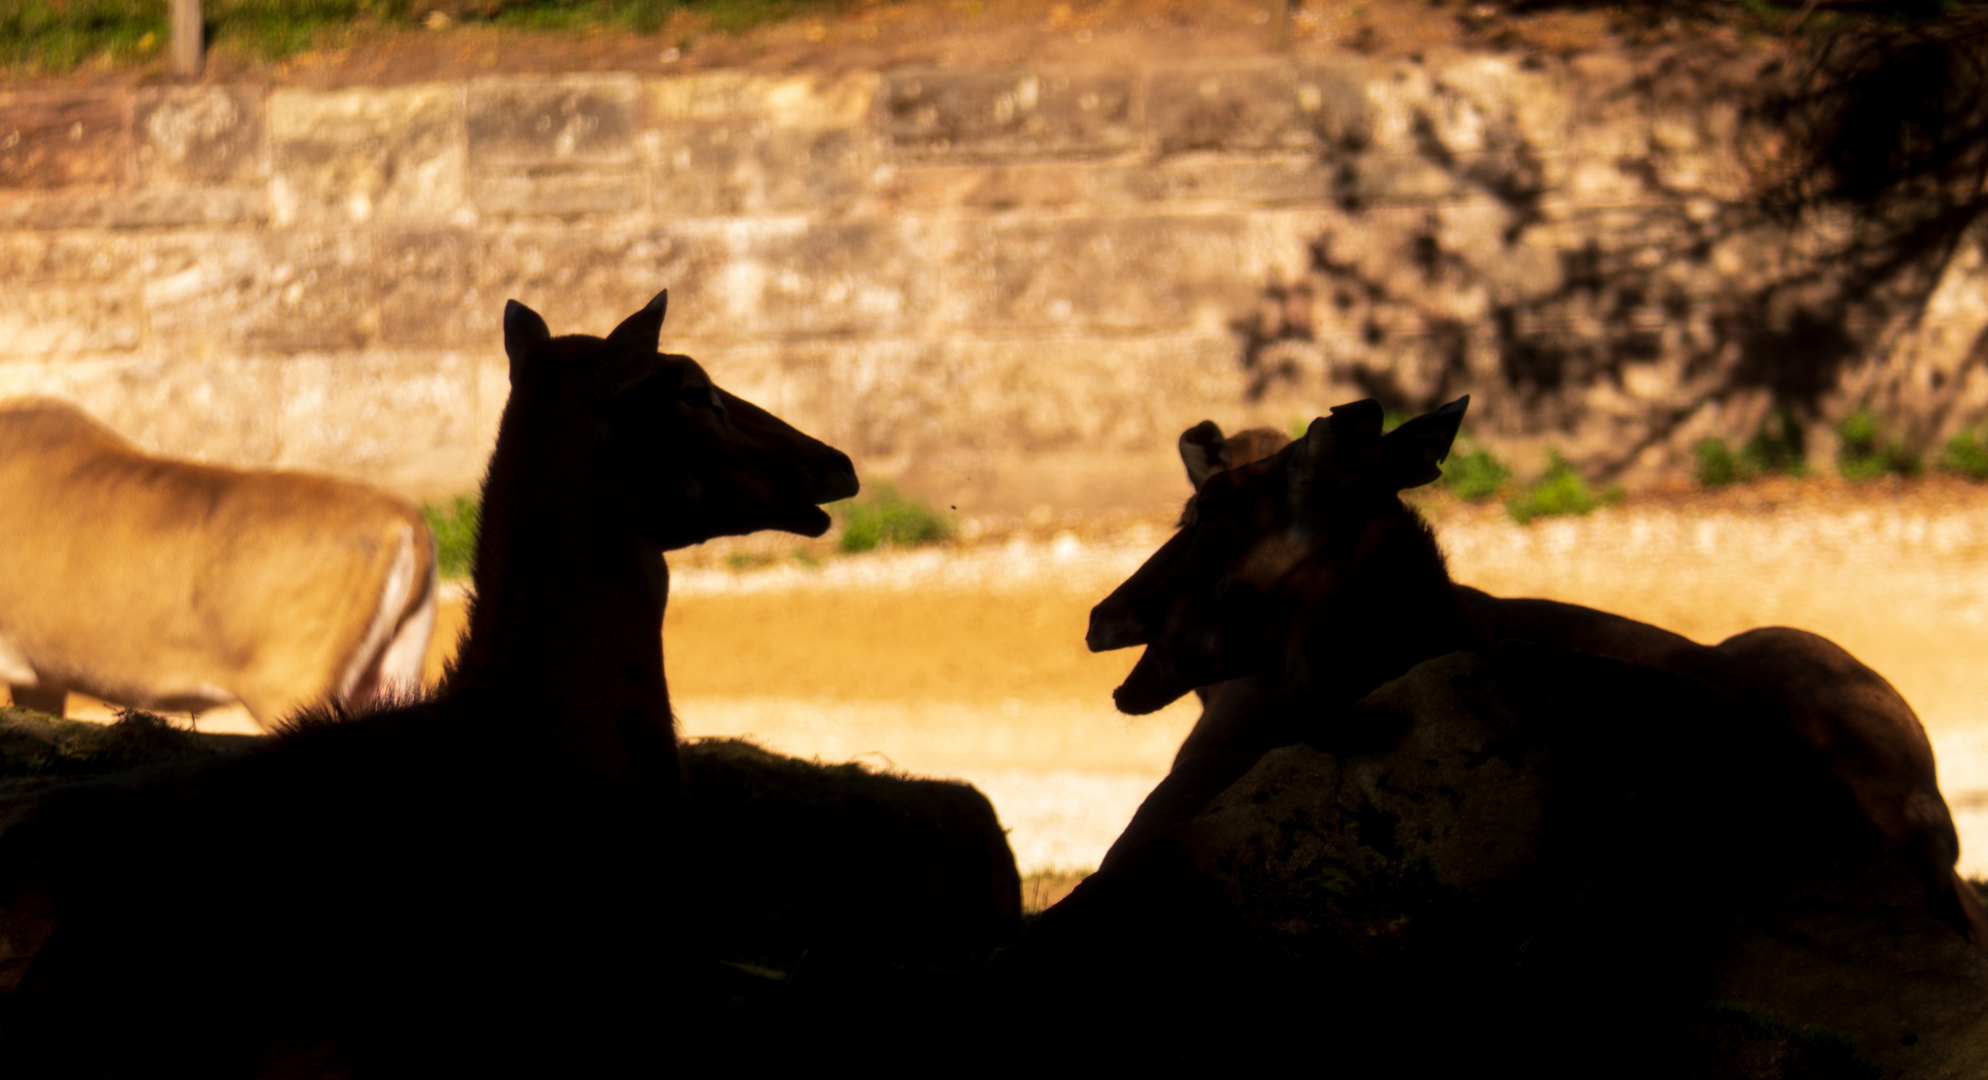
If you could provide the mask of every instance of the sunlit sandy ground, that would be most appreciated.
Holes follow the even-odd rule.
[[[1191,698],[1155,716],[1129,719],[1114,712],[1108,695],[1136,658],[1131,652],[1093,656],[1081,644],[1089,607],[1134,569],[1166,534],[1153,525],[1089,538],[1040,536],[958,551],[893,552],[744,571],[696,567],[675,571],[665,638],[667,670],[685,736],[748,735],[781,752],[969,780],[994,799],[1024,870],[1093,866],[1167,765],[1199,709]],[[1590,604],[1663,625],[1708,643],[1756,625],[1793,624],[1830,636],[1887,676],[1916,708],[1933,737],[1945,792],[1962,830],[1965,870],[1988,875],[1988,588],[1988,493],[1951,485],[1933,497],[1822,500],[1822,506],[1736,507],[1637,505],[1519,527],[1492,509],[1439,511],[1436,525],[1458,579],[1500,595],[1543,596]],[[202,730],[254,730],[239,709],[202,716]],[[446,611],[432,666],[435,671],[461,620],[458,600]]]

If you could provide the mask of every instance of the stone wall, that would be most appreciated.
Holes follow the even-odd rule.
[[[1609,319],[1658,335],[1546,401],[1472,325],[1496,326],[1498,307],[1565,292],[1598,234],[1627,249],[1748,196],[1733,111],[1691,100],[1667,106],[1606,63],[1543,66],[1493,54],[1383,62],[1345,59],[1159,63],[1134,67],[519,77],[329,91],[216,84],[0,93],[0,396],[41,393],[75,399],[151,450],[224,462],[328,469],[422,495],[465,489],[477,479],[506,391],[498,321],[507,297],[535,306],[558,332],[602,332],[664,286],[672,292],[664,346],[700,357],[722,383],[852,452],[863,467],[968,513],[1153,503],[1181,493],[1175,436],[1198,419],[1280,426],[1377,387],[1406,407],[1471,389],[1483,432],[1523,455],[1551,442],[1601,463],[1638,416],[1676,412],[1693,373],[1658,295],[1629,311],[1555,309],[1559,333],[1609,334]],[[1635,464],[1665,468],[1703,431],[1744,428],[1746,408],[1716,401],[1637,446]],[[1716,296],[1786,241],[1755,238],[1700,258],[1688,290]]]

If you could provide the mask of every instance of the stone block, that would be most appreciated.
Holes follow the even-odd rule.
[[[879,153],[875,138],[863,131],[837,128],[799,128],[737,123],[717,125],[682,125],[649,131],[646,142],[655,213],[662,218],[806,210],[830,214],[853,207],[871,197]]]
[[[265,129],[263,96],[258,88],[238,85],[143,88],[137,92],[133,109],[137,167],[140,180],[149,185],[229,185],[255,183],[267,174],[263,151]]]
[[[482,471],[488,448],[476,439],[475,375],[471,361],[460,353],[369,351],[353,353],[290,356],[276,363],[280,396],[260,408],[272,412],[282,432],[275,466],[329,472],[404,491],[438,495],[472,488]]]
[[[52,282],[107,283],[125,281],[134,269],[138,248],[133,238],[114,234],[88,233],[0,233],[0,281],[12,284],[32,284]]]
[[[569,75],[547,78],[514,78],[479,80],[468,85],[466,101],[466,129],[470,168],[574,166],[628,164],[635,160],[639,82],[633,75]]]
[[[1124,152],[1142,144],[1133,120],[1134,76],[1129,70],[1101,69],[986,71],[939,69],[901,70],[888,73],[879,91],[877,122],[893,151],[908,158],[985,159],[1037,156],[1092,156]]]
[[[654,79],[648,83],[648,123],[664,126],[687,121],[755,121],[793,127],[855,127],[868,121],[880,78],[875,72],[817,73],[769,75],[739,71],[716,71]]]
[[[890,170],[880,186],[879,196],[893,206],[926,209],[1000,210],[1078,206],[1134,206],[1169,203],[1269,206],[1320,203],[1331,189],[1332,172],[1316,154],[1241,155],[1189,154],[1136,163],[1067,161],[967,164],[935,163],[904,164]]]
[[[269,200],[266,188],[194,188],[188,187],[95,192],[53,192],[0,201],[0,229],[53,230],[79,228],[142,228],[263,223],[269,219]]]
[[[894,334],[924,325],[937,302],[928,225],[913,218],[886,222],[758,222],[727,230],[726,262],[707,283],[699,282],[699,302],[710,309],[693,324],[701,333],[715,318],[729,335]]]
[[[272,92],[267,102],[272,176],[270,187],[274,225],[359,224],[371,222],[450,222],[463,206],[464,139],[458,87],[442,85],[372,88],[325,92],[289,89]]]
[[[1145,121],[1164,153],[1197,150],[1310,150],[1322,144],[1312,116],[1324,110],[1324,90],[1316,83],[1305,84],[1312,89],[1301,102],[1297,71],[1287,63],[1274,62],[1198,63],[1160,66],[1150,73],[1145,97]],[[1311,113],[1302,106],[1315,102]]]
[[[264,357],[194,356],[174,350],[148,351],[139,354],[70,356],[49,360],[0,363],[0,397],[47,396],[74,402],[120,435],[151,453],[237,467],[270,467],[278,460],[282,435],[280,419],[281,364]]]
[[[462,260],[469,241],[456,229],[392,231],[374,236],[372,267],[380,300],[379,331],[381,340],[389,344],[440,346],[458,344],[468,340],[461,298],[465,287]]]
[[[287,232],[258,235],[226,234],[169,235],[153,241],[142,263],[142,294],[156,342],[183,354],[247,350],[282,352],[360,347],[376,335],[378,315],[372,283],[373,245],[364,233]]]
[[[1089,327],[1127,329],[1221,328],[1255,304],[1256,293],[1277,255],[1302,258],[1302,243],[1289,253],[1268,251],[1250,219],[1238,214],[1182,215],[1079,219],[1001,219],[957,222],[943,263],[947,286],[942,319],[956,327]]]
[[[462,241],[463,286],[455,313],[436,310],[434,318],[460,319],[462,339],[481,348],[501,343],[501,318],[506,300],[514,298],[544,315],[554,334],[581,333],[603,335],[665,287],[671,290],[671,303],[663,339],[665,349],[672,339],[724,321],[715,299],[726,287],[727,248],[723,236],[686,230],[600,229],[580,233],[562,228],[467,234]]]
[[[29,356],[130,350],[139,344],[143,326],[133,290],[123,285],[8,285],[0,285],[0,355]]]
[[[474,175],[468,180],[470,202],[479,217],[502,218],[572,218],[630,213],[641,208],[645,199],[643,176],[632,169],[607,172],[529,171]]]
[[[130,95],[124,91],[0,91],[0,188],[47,189],[113,185],[125,179],[130,138]]]

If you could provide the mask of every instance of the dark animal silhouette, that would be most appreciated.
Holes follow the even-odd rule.
[[[1094,650],[1146,643],[1149,651],[1115,697],[1127,712],[1152,711],[1212,675],[1203,715],[1183,745],[1172,772],[1151,794],[1100,867],[1114,866],[1166,828],[1190,817],[1270,749],[1300,740],[1321,709],[1341,708],[1420,661],[1457,647],[1519,639],[1695,677],[1727,694],[1758,717],[1791,731],[1851,788],[1863,810],[1925,887],[1935,914],[1976,943],[1988,948],[1988,914],[1955,868],[1960,848],[1950,814],[1938,790],[1930,742],[1910,706],[1882,677],[1826,638],[1781,626],[1747,631],[1710,648],[1648,624],[1581,606],[1537,599],[1502,599],[1453,583],[1426,524],[1395,497],[1401,488],[1433,480],[1461,421],[1467,397],[1382,437],[1379,405],[1367,401],[1339,407],[1288,448],[1256,437],[1231,447],[1211,421],[1183,433],[1180,452],[1197,489],[1185,512],[1182,531],[1093,613],[1089,642]]]
[[[0,405],[0,641],[0,676],[16,704],[60,716],[70,689],[137,708],[195,712],[239,700],[266,730],[298,709],[328,700],[352,709],[419,688],[436,613],[435,542],[419,511],[407,501],[356,483],[305,473],[236,470],[148,456],[66,402],[29,400]]]
[[[819,536],[830,523],[818,504],[857,492],[850,459],[722,390],[688,357],[656,352],[666,297],[662,294],[606,337],[552,336],[540,316],[513,301],[503,320],[512,388],[487,476],[468,637],[433,699],[332,723],[326,714],[305,717],[266,747],[195,774],[46,795],[0,844],[0,868],[36,865],[58,924],[15,993],[0,1060],[8,1075],[183,1076],[598,1074],[668,1058],[684,954],[671,866],[680,812],[679,759],[659,640],[669,580],[662,550],[767,527]]]

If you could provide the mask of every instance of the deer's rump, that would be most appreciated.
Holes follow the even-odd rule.
[[[329,697],[350,703],[377,689],[390,653],[391,680],[417,679],[433,618],[435,575],[432,536],[417,511],[403,501],[360,485],[308,474],[236,471],[145,456],[67,405],[37,402],[0,408],[0,631],[0,682],[75,690],[131,706],[172,710],[198,709],[239,700],[267,727],[298,708]]]

